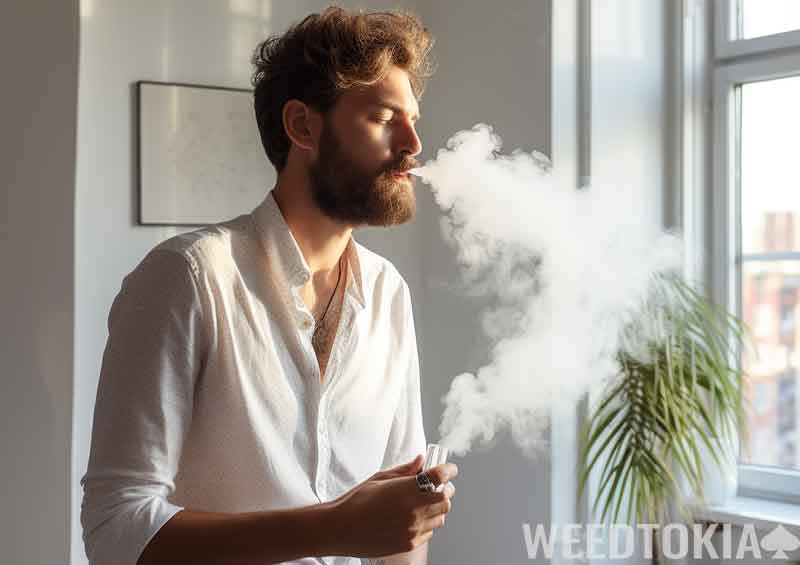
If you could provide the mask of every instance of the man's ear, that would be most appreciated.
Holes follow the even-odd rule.
[[[284,128],[291,142],[299,148],[308,151],[316,151],[320,130],[321,116],[317,112],[299,100],[293,99],[288,101],[284,105],[282,115]]]

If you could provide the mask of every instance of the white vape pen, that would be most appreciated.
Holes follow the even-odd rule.
[[[438,444],[428,444],[425,460],[423,467],[423,472],[428,470],[431,468],[446,462],[449,452],[447,448]],[[442,492],[444,488],[443,484],[436,487],[436,492]]]

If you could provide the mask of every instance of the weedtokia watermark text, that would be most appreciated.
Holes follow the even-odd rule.
[[[649,559],[653,557],[653,538],[655,534],[663,555],[669,559],[679,559],[689,556],[694,558],[729,559],[761,558],[788,559],[787,553],[800,548],[800,539],[781,525],[768,532],[758,532],[752,523],[736,527],[738,534],[734,537],[734,527],[729,524],[692,524],[673,523],[662,525],[645,523],[634,526],[625,524],[554,524],[547,527],[541,523],[532,528],[529,523],[523,523],[523,534],[528,559],[540,557],[551,559],[555,554],[567,559],[614,559],[631,557],[639,546],[644,558]]]

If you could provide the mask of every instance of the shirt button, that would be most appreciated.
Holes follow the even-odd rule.
[[[310,320],[306,319],[305,319],[301,321],[301,327],[306,330],[310,328],[312,324]]]

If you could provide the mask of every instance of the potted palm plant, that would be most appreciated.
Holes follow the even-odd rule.
[[[711,468],[724,469],[727,463],[725,454],[745,430],[745,413],[742,394],[743,374],[739,361],[739,352],[748,342],[745,325],[725,309],[709,301],[677,275],[660,275],[656,280],[650,297],[635,319],[627,326],[617,358],[619,370],[615,378],[609,381],[593,407],[581,431],[579,493],[583,494],[593,469],[599,472],[592,508],[593,515],[617,523],[621,516],[639,523],[664,524],[672,507],[685,519],[691,519],[687,498],[704,501],[704,477],[711,455]],[[653,531],[653,562],[660,562],[659,538]]]

